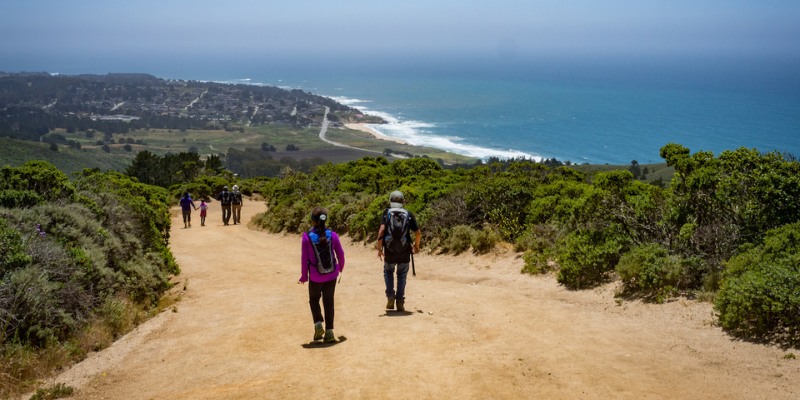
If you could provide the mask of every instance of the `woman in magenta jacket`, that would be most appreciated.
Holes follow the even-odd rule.
[[[328,216],[327,210],[321,207],[315,207],[311,214],[312,228],[303,233],[301,243],[301,275],[298,283],[302,284],[308,281],[309,302],[314,324],[314,341],[323,340],[327,343],[336,342],[334,334],[334,295],[338,276],[342,273],[345,262],[344,252],[337,234],[325,226]],[[320,304],[320,297],[324,308],[324,318]],[[325,325],[323,330],[323,321]]]

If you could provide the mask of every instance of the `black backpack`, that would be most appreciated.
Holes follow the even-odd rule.
[[[402,208],[391,208],[387,210],[384,241],[384,245],[388,251],[394,254],[401,254],[407,251],[410,247],[409,223],[410,217],[408,211]]]
[[[316,265],[317,271],[321,274],[326,274],[335,271],[335,261],[336,261],[332,246],[332,233],[330,229],[326,229],[325,236],[327,240],[321,241],[319,236],[312,227],[308,232],[308,236],[312,246],[317,261]]]
[[[231,197],[232,197],[230,192],[229,192],[226,191],[221,193],[220,200],[222,205],[230,205],[232,200]]]

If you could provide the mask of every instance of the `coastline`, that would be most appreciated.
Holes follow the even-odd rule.
[[[409,143],[401,139],[388,136],[383,134],[363,123],[351,123],[343,125],[349,129],[356,130],[368,133],[375,137],[376,139],[390,141],[399,144],[408,145]]]

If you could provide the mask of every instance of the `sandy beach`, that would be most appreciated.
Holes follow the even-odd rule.
[[[350,124],[345,124],[346,128],[360,131],[368,133],[372,135],[377,139],[391,141],[400,144],[409,144],[409,143],[401,139],[396,138],[385,135],[370,127],[366,124],[358,123],[352,123]]]

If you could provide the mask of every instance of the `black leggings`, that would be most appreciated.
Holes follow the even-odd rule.
[[[334,296],[336,285],[336,279],[330,281],[320,283],[309,281],[309,302],[314,323],[324,321],[326,329],[334,329]],[[320,304],[321,297],[324,308],[324,320]]]

